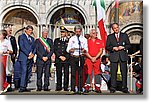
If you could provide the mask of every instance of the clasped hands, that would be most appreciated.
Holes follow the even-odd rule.
[[[115,51],[119,51],[124,49],[126,47],[122,46],[117,46],[119,47],[113,47],[114,52]]]
[[[58,57],[63,61],[67,60],[66,59],[66,57],[62,56]]]
[[[71,48],[69,51],[69,52],[74,53],[75,50],[77,50],[77,48]],[[83,47],[81,50],[81,52],[86,53],[86,51]]]
[[[31,52],[28,57],[28,59],[32,59],[34,56],[33,52],[32,54]]]
[[[44,57],[42,58],[45,63],[48,59],[48,57]]]
[[[91,57],[91,61],[94,63],[95,63],[97,58],[95,57]]]

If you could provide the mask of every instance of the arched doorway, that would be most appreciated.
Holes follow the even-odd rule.
[[[51,18],[50,21],[51,26],[52,24],[51,28],[51,32],[52,32],[54,33],[52,37],[53,38],[60,37],[59,28],[61,25],[65,26],[69,31],[73,31],[74,26],[80,24],[80,25],[84,25],[85,23],[85,21],[81,13],[75,9],[68,7],[64,7],[66,8],[62,8],[58,10],[57,10]]]
[[[50,20],[50,23],[53,24],[59,24],[63,25],[68,24],[81,24],[81,25],[85,24],[85,21],[82,15],[76,10],[72,8],[67,7],[65,8],[60,9],[56,12],[55,13]]]
[[[132,54],[139,50],[140,48],[139,49],[140,40],[143,36],[143,25],[139,23],[135,23],[128,25],[124,27],[121,31],[127,34],[128,34],[131,45],[131,47],[128,53],[131,54]]]
[[[13,29],[13,34],[15,34],[17,32],[16,37],[17,37],[24,31],[22,30],[20,30],[20,28],[21,29],[26,26],[28,25],[32,25],[34,28],[34,32],[35,36],[34,34],[35,37],[39,36],[35,34],[37,34],[38,34],[38,30],[37,26],[38,22],[35,16],[29,11],[25,9],[15,8],[17,9],[13,9],[7,12],[4,16],[2,20],[4,28],[5,27],[11,25]],[[20,31],[20,33],[19,31],[18,33],[19,29]]]
[[[73,29],[76,24],[80,24],[82,25],[84,29],[83,30],[83,34],[88,31],[89,28],[84,26],[89,24],[89,23],[88,19],[89,20],[88,16],[89,17],[86,10],[81,6],[76,4],[65,3],[65,5],[62,1],[62,3],[53,5],[49,10],[47,13],[46,20],[46,26],[49,30],[50,31],[49,38],[50,36],[53,40],[54,39],[58,37],[60,37],[60,33],[59,28],[61,25],[65,26],[69,31],[73,31]]]

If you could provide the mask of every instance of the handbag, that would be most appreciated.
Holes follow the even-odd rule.
[[[14,71],[13,63],[11,59],[11,56],[9,55],[7,56],[6,67],[6,75],[12,75]]]

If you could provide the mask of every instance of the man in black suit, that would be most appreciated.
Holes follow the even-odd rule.
[[[64,69],[64,85],[63,83],[64,87],[64,91],[68,91],[69,79],[69,54],[66,50],[68,43],[69,39],[66,37],[67,29],[65,27],[61,26],[60,28],[61,36],[60,38],[56,38],[54,42],[54,52],[56,56],[55,58],[56,72],[57,76],[57,80],[56,91],[61,91],[62,89],[62,69]]]
[[[7,38],[10,42],[13,50],[13,53],[9,55],[11,55],[11,61],[13,62],[13,66],[15,63],[15,59],[17,55],[17,47],[16,40],[14,36],[12,36],[12,27],[8,26],[6,29],[7,33]],[[12,79],[12,73],[10,72],[8,72],[7,77],[7,81],[10,85],[10,88],[7,90],[9,91],[13,90],[11,88],[12,81],[11,83]],[[18,83],[14,82],[15,86],[16,86],[16,84]]]
[[[120,66],[121,73],[122,77],[122,92],[126,93],[130,93],[128,92],[127,83],[127,64],[128,56],[127,51],[130,47],[130,42],[127,34],[120,32],[119,31],[119,27],[118,23],[113,23],[112,26],[112,30],[115,32],[112,34],[108,35],[106,43],[106,49],[109,51],[111,64],[111,84],[110,93],[114,93],[116,90],[116,82],[117,74],[118,66]]]
[[[43,70],[44,72],[44,91],[49,91],[48,86],[49,88],[49,81],[50,73],[51,61],[51,57],[53,53],[54,49],[53,47],[53,43],[52,39],[48,38],[47,39],[48,34],[48,30],[44,29],[42,32],[42,37],[41,37],[38,39],[36,39],[35,44],[37,57],[36,61],[37,69],[37,91],[41,91],[42,89],[42,80]]]
[[[8,33],[7,37],[8,41],[9,39],[13,50],[13,53],[11,55],[11,59],[14,65],[15,61],[15,59],[17,55],[17,45],[16,40],[14,36],[12,36],[12,29],[13,28],[9,27],[5,30],[7,30],[7,35]]]

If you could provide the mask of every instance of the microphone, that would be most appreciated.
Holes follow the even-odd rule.
[[[77,34],[78,43],[80,46],[80,38],[79,40],[80,35]]]

